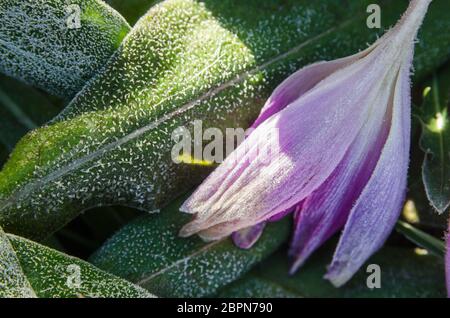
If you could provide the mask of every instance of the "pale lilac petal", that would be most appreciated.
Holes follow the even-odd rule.
[[[263,232],[264,228],[265,228],[266,222],[263,222],[245,229],[240,230],[237,232],[233,233],[232,238],[235,245],[243,249],[248,249],[252,247],[257,241]]]
[[[385,58],[385,51],[370,54],[365,58],[337,71],[319,83],[310,91],[260,125],[235,151],[240,154],[237,161],[231,156],[220,165],[182,206],[181,211],[196,214],[194,220],[183,228],[180,234],[186,236],[200,232],[221,223],[222,234],[215,237],[218,239],[238,230],[261,222],[297,204],[319,187],[331,174],[340,162],[365,122],[375,113],[385,111],[376,102],[384,84],[382,80],[374,83],[373,78],[385,79],[388,69],[378,66]],[[271,162],[262,162],[258,153],[268,153],[278,144],[280,152],[270,155]],[[267,132],[279,129],[280,134],[267,136]]]
[[[340,286],[347,282],[367,259],[380,248],[392,230],[398,218],[404,198],[405,193],[409,158],[410,134],[410,93],[409,64],[401,69],[395,88],[393,99],[393,107],[391,129],[384,148],[373,174],[357,201],[350,214],[326,277],[336,286]]]
[[[378,118],[374,118],[366,125],[350,148],[344,159],[326,182],[306,199],[301,209],[294,214],[294,233],[289,254],[294,260],[290,273],[295,272],[318,247],[341,228],[345,223],[354,203],[361,193],[372,173],[376,165],[387,137],[389,130],[384,114]],[[380,105],[388,105],[391,94],[388,93],[380,97]]]
[[[258,117],[253,124],[251,128],[255,128],[274,114],[280,111],[310,90],[321,81],[336,71],[365,56],[374,48],[370,46],[370,48],[354,55],[335,60],[315,63],[307,66],[294,73],[281,83],[274,91],[262,109]]]
[[[255,128],[272,115],[280,111],[316,85],[319,82],[337,70],[363,57],[370,52],[367,50],[351,56],[336,60],[316,63],[303,68],[290,76],[277,87],[262,109],[259,116],[255,121],[251,128]],[[264,230],[265,221],[254,226],[235,232],[232,237],[236,245],[242,248],[247,249],[254,245]],[[274,222],[282,218],[296,209],[295,207],[279,213],[268,220]]]
[[[287,209],[272,216],[267,220],[270,222],[276,222],[280,220],[286,216],[291,213],[294,213],[300,209],[303,204],[303,200],[302,202],[295,204],[294,206]]]
[[[252,247],[257,241],[263,232],[263,231],[267,222],[272,222],[276,222],[280,220],[290,213],[295,213],[300,210],[303,203],[299,203],[293,207],[279,213],[269,218],[266,223],[265,221],[245,229],[243,229],[233,233],[232,236],[234,243],[239,247],[244,249],[248,249]],[[201,231],[202,235],[205,233]]]
[[[233,220],[229,222],[224,222],[213,225],[205,229],[198,232],[199,237],[208,242],[211,241],[217,240],[221,238],[223,238],[222,233],[230,228],[237,228],[236,223],[237,225],[239,221],[235,220]],[[187,235],[183,235],[183,228],[180,232],[181,237],[182,236],[186,236]],[[240,228],[239,230],[246,229],[244,228]],[[237,232],[238,231],[234,231],[229,235],[233,234],[233,232]],[[253,225],[252,225],[248,227],[255,226]]]

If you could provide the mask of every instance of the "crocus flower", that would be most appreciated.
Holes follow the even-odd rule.
[[[355,55],[328,62],[321,62],[303,68],[286,79],[273,93],[253,126],[253,130],[236,150],[239,155],[227,158],[204,182],[180,208],[184,212],[195,214],[195,218],[180,231],[181,236],[198,234],[206,240],[217,240],[232,234],[237,246],[248,248],[255,242],[263,230],[265,222],[275,220],[290,212],[294,212],[294,231],[290,254],[294,260],[292,270],[298,269],[312,252],[331,236],[344,228],[326,277],[336,286],[344,284],[374,252],[382,246],[398,218],[405,194],[410,144],[410,73],[416,36],[431,0],[412,0],[408,9],[397,25],[367,49]],[[271,158],[270,162],[254,160],[256,149],[264,153],[276,144],[279,149]],[[280,133],[268,136],[267,132],[275,129]]]

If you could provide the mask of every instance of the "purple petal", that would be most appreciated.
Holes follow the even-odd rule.
[[[215,231],[216,237],[207,236],[211,239],[219,239],[241,229],[260,223],[300,202],[320,186],[334,171],[355,139],[364,123],[377,112],[384,113],[384,108],[376,104],[378,94],[372,94],[383,89],[383,83],[373,80],[385,77],[389,69],[378,65],[383,62],[384,54],[369,54],[364,58],[334,73],[316,85],[313,89],[261,124],[205,181],[181,207],[182,211],[196,214],[194,220],[183,228],[179,235],[186,236],[198,233],[220,224],[222,231]],[[278,146],[280,151],[271,154],[268,161],[261,160],[261,153],[269,153]],[[279,135],[266,133],[279,130]]]
[[[294,206],[276,214],[268,219],[269,222],[276,222],[280,220],[290,213],[294,213],[301,209],[303,202],[299,202],[301,203],[298,203]]]
[[[243,249],[248,249],[252,247],[257,241],[263,232],[264,229],[266,224],[267,223],[263,222],[245,229],[243,229],[234,233],[233,232],[232,238],[234,243],[239,247]]]
[[[258,117],[253,124],[251,128],[255,128],[270,117],[298,99],[321,81],[336,71],[365,56],[370,52],[370,50],[366,50],[354,55],[332,61],[320,62],[313,64],[307,66],[294,73],[281,83],[274,91],[262,109]]]
[[[266,222],[262,222],[248,228],[237,231],[232,234],[232,238],[235,244],[239,247],[244,249],[248,249],[252,247],[257,241],[263,232],[264,228],[265,228]],[[302,203],[298,203],[295,207],[290,208],[285,211],[278,213],[266,221],[268,222],[276,222],[280,220],[290,213],[295,213],[301,209]]]
[[[305,200],[303,207],[294,215],[294,235],[289,254],[295,259],[291,269],[291,273],[295,272],[305,261],[310,254],[344,225],[354,203],[361,193],[373,172],[386,140],[389,128],[385,120],[386,114],[379,113],[379,118],[374,117],[366,124],[349,150],[344,159],[326,182]],[[380,97],[380,105],[388,105],[390,97],[388,93]]]
[[[340,286],[347,282],[367,259],[380,248],[390,233],[398,218],[403,201],[406,187],[410,140],[410,98],[409,63],[399,73],[393,97],[392,118],[391,129],[378,163],[367,185],[358,199],[350,214],[326,277],[336,286]]]

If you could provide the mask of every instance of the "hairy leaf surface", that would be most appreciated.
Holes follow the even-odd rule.
[[[30,133],[21,140],[0,175],[0,222],[8,231],[30,237],[41,238],[53,232],[84,210],[99,205],[123,204],[147,211],[158,209],[200,182],[211,168],[194,164],[174,164],[170,153],[175,143],[171,136],[172,132],[182,125],[192,132],[194,120],[203,120],[203,128],[216,127],[224,131],[228,127],[248,127],[275,86],[300,67],[319,60],[327,60],[351,54],[365,47],[382,31],[366,28],[366,1],[352,3],[344,8],[341,1],[237,1],[233,0],[219,1],[168,0],[155,6],[135,26],[104,70],[80,92],[64,111],[49,124]],[[447,57],[450,40],[450,33],[445,33],[447,37],[434,45],[432,50],[424,51],[419,47],[416,63],[417,73],[429,71],[430,63],[423,63],[422,54],[433,60],[433,64],[440,63]],[[447,20],[434,20],[450,3],[437,0],[433,4],[423,29],[425,35],[432,31],[440,33]],[[407,1],[388,1],[383,6],[383,20],[388,26],[396,21],[407,5]],[[420,43],[429,43],[426,37]]]
[[[7,236],[0,227],[0,298],[34,298],[36,295],[22,269],[18,258]]]
[[[51,249],[39,244],[17,236],[6,234],[0,229],[0,297],[43,297],[47,298],[64,297],[88,298],[95,297],[155,297],[145,290],[126,281],[98,269],[86,262]]]
[[[211,295],[219,289],[240,277],[256,264],[276,250],[287,239],[290,228],[288,219],[267,226],[264,233],[252,249],[244,250],[237,248],[230,239],[206,243],[196,237],[186,239],[178,237],[178,232],[181,226],[188,221],[189,216],[181,213],[178,209],[183,200],[178,200],[157,215],[145,216],[127,225],[111,238],[90,260],[100,268],[138,284],[158,296],[167,297],[199,297]]]
[[[443,260],[431,255],[419,255],[415,253],[413,248],[385,247],[372,257],[346,285],[340,288],[335,288],[327,281],[323,279],[327,265],[331,260],[333,251],[328,246],[320,250],[294,275],[288,275],[289,264],[284,253],[277,254],[259,265],[246,276],[221,290],[218,296],[227,298],[232,297],[256,298],[265,297],[295,298],[300,297],[322,297],[345,298],[349,297],[400,298],[446,297]],[[372,284],[376,282],[373,268],[367,269],[370,264],[378,265],[380,269],[379,288],[369,288],[368,282]]]
[[[70,97],[79,91],[85,83],[103,66],[120,44],[122,40],[129,30],[129,26],[121,16],[102,1],[96,0],[71,0],[70,2],[57,0],[26,1],[22,0],[1,0],[0,8],[0,71],[6,74],[43,89],[57,96]]]

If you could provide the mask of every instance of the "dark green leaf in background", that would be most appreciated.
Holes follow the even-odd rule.
[[[118,47],[129,30],[129,26],[119,14],[99,0],[74,0],[68,1],[54,0],[26,1],[22,0],[1,0],[0,5],[0,71],[6,74],[43,89],[54,95],[64,97],[70,97],[77,93],[86,82],[102,68],[112,54]],[[80,28],[73,29],[68,27],[67,22],[75,11],[68,9],[69,5],[78,5],[80,9]]]
[[[4,162],[6,161],[9,155],[9,152],[6,146],[0,143],[0,167],[2,167]]]
[[[169,0],[153,7],[145,18],[138,23],[104,70],[79,93],[62,114],[49,125],[34,131],[23,138],[0,174],[0,222],[8,231],[37,238],[50,234],[84,210],[99,205],[122,204],[150,211],[166,205],[174,198],[199,183],[210,170],[200,166],[172,163],[171,152],[174,143],[170,133],[183,124],[190,130],[195,119],[203,120],[203,128],[248,127],[273,88],[287,76],[302,66],[319,60],[330,59],[351,54],[363,48],[377,36],[377,31],[366,28],[366,1],[354,2],[347,8],[339,1],[256,1],[207,1],[200,3],[188,0]],[[396,21],[407,5],[407,1],[389,1],[383,8],[383,21],[388,25]],[[442,22],[438,23],[432,18],[450,3],[438,0],[433,3],[423,29],[428,32],[442,27]],[[428,58],[442,62],[448,55],[449,32],[447,42],[441,39],[428,53]],[[417,63],[418,72],[430,71],[429,65]]]
[[[411,164],[410,164],[408,181],[409,181],[407,198],[402,215],[402,219],[423,229],[434,231],[436,236],[441,236],[448,227],[448,213],[439,214],[435,212],[435,208],[430,203],[425,191],[422,175],[424,156],[423,150],[419,147],[420,141],[419,143],[422,128],[419,128],[417,135],[412,142]],[[416,118],[413,120],[419,122]]]
[[[447,209],[450,204],[450,123],[448,119],[448,107],[450,104],[450,67],[447,67],[438,74],[434,76],[431,85],[426,88],[424,92],[424,102],[421,108],[422,135],[420,144],[422,149],[426,153],[422,169],[423,180],[427,196],[430,202],[439,213],[443,213]]]
[[[414,298],[419,297],[445,297],[446,293],[443,260],[431,255],[418,255],[412,248],[386,247],[373,256],[369,260],[353,278],[350,282],[340,288],[335,288],[327,281],[323,279],[326,271],[326,265],[330,262],[333,252],[333,247],[330,243],[327,247],[321,248],[296,274],[291,276],[287,274],[289,270],[289,264],[284,253],[280,253],[270,257],[267,261],[263,262],[242,279],[224,288],[217,296],[222,297],[272,297],[272,295],[280,297],[379,297],[393,298],[408,297]],[[370,289],[367,285],[367,279],[372,272],[366,273],[366,267],[370,264],[380,265],[381,288]]]
[[[443,232],[448,229],[448,213],[440,214],[436,213],[428,198],[424,188],[423,175],[424,152],[420,146],[422,135],[423,125],[422,121],[423,113],[422,108],[416,105],[421,105],[423,101],[423,92],[425,87],[429,86],[430,81],[430,77],[414,86],[412,93],[412,114],[411,144],[410,163],[408,174],[408,182],[407,195],[402,214],[402,219],[411,224],[424,230],[433,232],[433,236],[441,237]]]
[[[130,25],[134,25],[140,17],[144,16],[147,11],[154,5],[162,1],[163,0],[129,0],[123,1],[125,0],[106,0],[107,3],[121,14],[127,20]]]
[[[426,233],[403,221],[399,221],[396,226],[396,230],[404,235],[408,239],[419,246],[420,246],[436,256],[444,257],[446,249],[444,242]]]
[[[113,274],[131,281],[145,288],[155,295],[163,297],[199,297],[211,295],[219,289],[240,277],[255,265],[275,251],[281,244],[287,240],[290,227],[288,219],[268,225],[264,233],[254,247],[249,250],[236,248],[230,239],[206,243],[197,237],[185,239],[178,236],[178,232],[181,226],[188,221],[189,216],[181,213],[178,209],[183,200],[179,200],[159,213],[140,218],[127,225],[116,234],[91,258],[91,262],[98,267]]]

